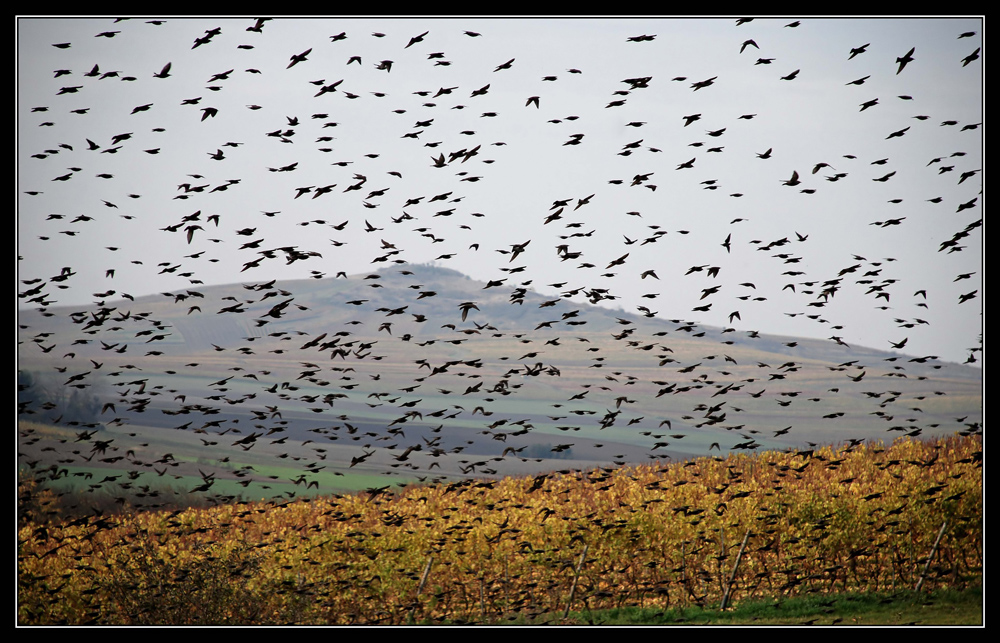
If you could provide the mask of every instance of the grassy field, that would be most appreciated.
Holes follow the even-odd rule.
[[[797,597],[784,599],[743,601],[723,611],[716,606],[660,609],[652,608],[622,608],[596,612],[573,610],[564,618],[562,613],[537,617],[532,624],[519,617],[500,624],[535,625],[547,624],[582,625],[707,626],[984,626],[984,597],[982,586],[972,586],[959,590],[946,589],[922,593],[906,590],[889,593],[856,594],[852,593]]]

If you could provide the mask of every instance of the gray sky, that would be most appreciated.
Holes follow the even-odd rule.
[[[251,18],[168,18],[164,21],[25,17],[17,20],[18,291],[24,280],[53,278],[66,266],[75,272],[62,289],[47,287],[50,303],[81,305],[110,289],[136,296],[215,284],[368,272],[390,264],[372,260],[388,254],[411,263],[436,262],[484,281],[502,279],[555,296],[574,287],[609,288],[611,306],[632,312],[644,304],[662,317],[763,332],[827,338],[884,349],[908,336],[905,352],[964,362],[982,332],[982,228],[960,239],[959,253],[940,246],[981,218],[983,127],[963,129],[983,121],[983,59],[962,62],[982,45],[982,18],[808,18],[760,18],[739,26],[733,18],[416,19],[372,18],[274,19],[254,33]],[[262,250],[285,246],[322,254],[286,265],[283,254],[242,271]],[[434,168],[433,157],[479,146],[477,155]],[[840,289],[820,308],[823,282],[837,279]],[[558,200],[568,200],[559,220],[544,223]],[[719,266],[718,277],[688,271],[692,266]],[[897,59],[913,48],[913,60],[899,73]],[[531,240],[516,260],[504,251]],[[649,86],[633,88],[624,80],[647,78]],[[214,28],[221,31],[199,47],[192,46]],[[560,244],[579,257],[567,259],[555,250]],[[308,50],[305,60],[289,67],[292,57]],[[695,91],[692,84],[712,78],[714,83]],[[797,171],[800,185],[784,185]],[[154,77],[170,62],[168,77]],[[205,191],[184,192],[185,182]],[[261,238],[260,248],[240,248]]]

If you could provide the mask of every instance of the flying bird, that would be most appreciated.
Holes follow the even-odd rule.
[[[168,62],[161,70],[161,71],[153,75],[154,77],[163,79],[170,76],[169,72],[171,71],[172,63]]]
[[[312,47],[303,52],[292,56],[291,55],[290,62],[286,68],[286,70],[296,65],[301,62],[307,61],[307,56],[312,52]]]
[[[913,55],[915,51],[915,47],[910,49],[904,56],[896,58],[896,62],[899,64],[896,74],[898,75],[906,66],[906,65],[914,60]]]
[[[428,35],[429,31],[426,31],[421,34],[417,36],[412,37],[404,49],[418,43],[423,42],[425,36]]]
[[[711,86],[718,77],[711,77],[711,78],[691,84],[694,91],[698,91],[698,90],[706,87]]]

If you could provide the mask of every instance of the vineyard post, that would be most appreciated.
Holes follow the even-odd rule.
[[[681,564],[682,582],[686,584],[687,579],[686,577],[685,554],[685,546],[682,540],[681,547]]]
[[[411,621],[416,608],[416,604],[422,591],[429,574],[430,569],[433,561],[433,555],[428,560],[426,564],[419,583],[416,594],[415,603],[411,608],[409,615]]]
[[[912,582],[912,564],[914,560],[913,521],[911,517],[910,523],[910,527],[908,531],[909,539],[908,546],[908,554],[909,558],[905,568],[907,572],[908,582]]]
[[[915,588],[915,591],[919,592],[929,569],[930,565],[937,550],[939,544],[947,525],[947,519],[942,524],[930,553]]]
[[[724,591],[724,579],[725,575],[724,568],[724,562],[726,557],[724,539],[724,528],[720,525],[719,529],[720,533],[720,548],[718,560],[719,579],[720,583],[720,589]]]
[[[731,586],[735,578],[740,561],[748,541],[750,534],[750,529],[748,529],[742,542],[728,580],[725,586],[720,609],[724,610],[727,605]]]
[[[509,608],[510,604],[509,593],[509,582],[508,563],[508,559],[506,554],[504,554],[504,593],[505,607],[504,611]]]
[[[433,556],[428,559],[417,590],[418,595],[420,594],[423,588],[428,577],[431,566],[433,562]]]
[[[564,613],[563,618],[566,619],[570,610],[574,597],[580,572],[584,563],[588,549],[588,545],[584,543],[584,547],[577,565],[575,571],[573,582],[571,588],[570,595]]]
[[[681,541],[681,565],[682,583],[682,587],[688,588],[686,571],[685,552],[685,541]],[[685,598],[683,592],[681,594],[681,598]]]

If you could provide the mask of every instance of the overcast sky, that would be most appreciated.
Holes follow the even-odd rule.
[[[553,297],[576,287],[609,289],[604,305],[748,331],[830,338],[886,350],[907,337],[906,353],[964,362],[982,333],[982,226],[942,247],[982,219],[983,60],[967,58],[982,45],[982,18],[791,18],[730,18],[567,18],[554,19],[276,18],[255,31],[253,18],[80,19],[18,18],[17,147],[18,283],[73,272],[66,289],[46,288],[50,304],[82,305],[109,290],[137,296],[215,284],[366,273],[401,261],[441,265],[512,288],[524,283]],[[287,263],[285,252],[262,260],[259,251],[288,246],[322,255]],[[824,282],[840,279],[835,294],[823,300]],[[719,267],[718,276],[689,270],[694,266]],[[913,48],[912,59],[903,69],[897,61]],[[512,246],[531,241],[515,259]]]

